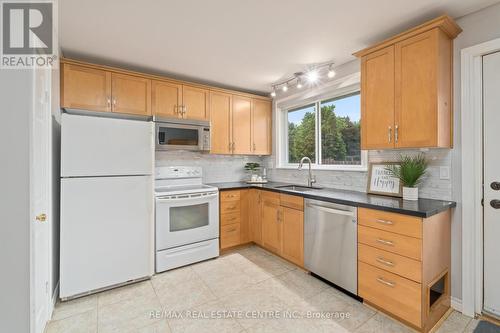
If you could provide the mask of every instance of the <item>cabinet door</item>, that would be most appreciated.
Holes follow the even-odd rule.
[[[181,117],[181,115],[179,107],[182,103],[182,85],[167,82],[159,81],[152,81],[152,111],[153,115],[160,117],[171,118],[177,118]]]
[[[251,240],[257,244],[262,245],[262,237],[261,204],[261,190],[251,189],[249,192],[249,220]]]
[[[230,126],[232,98],[230,94],[215,92],[211,92],[210,95],[211,125],[210,132],[211,130],[211,153],[216,154],[230,154],[231,152],[230,142],[231,134],[231,126]]]
[[[242,245],[251,241],[250,228],[249,222],[250,218],[249,213],[249,190],[240,190],[240,226],[241,224],[240,233],[240,241]]]
[[[70,64],[63,64],[62,68],[61,97],[61,107],[90,110],[94,111],[111,112],[111,73],[106,71]]]
[[[272,116],[272,111],[271,102],[262,100],[253,99],[252,112],[252,150],[253,154],[260,155],[270,155],[272,150],[271,146]]]
[[[271,251],[277,254],[281,253],[282,228],[279,219],[280,208],[279,203],[279,199],[274,201],[274,198],[268,198],[266,192],[262,197],[262,246]]]
[[[208,121],[210,116],[209,109],[209,90],[191,86],[183,85],[183,98],[184,118],[188,119],[199,120],[204,120]]]
[[[283,257],[300,266],[303,266],[304,256],[304,216],[303,211],[289,208],[287,207],[281,207],[281,218],[283,230],[282,233],[282,255]]]
[[[242,97],[244,96],[232,95],[232,136],[233,154],[252,154],[251,129],[251,108],[252,102],[250,98]]]
[[[438,28],[395,44],[396,69],[395,73],[396,81],[396,100],[395,125],[397,129],[396,148],[405,148],[430,147],[437,145],[437,76]]]
[[[361,87],[361,143],[362,149],[371,149],[394,148],[394,53],[394,46],[390,46],[381,50],[374,52],[363,57],[361,63],[362,78]]]
[[[151,115],[151,80],[139,77],[128,75],[112,73],[112,105],[113,103],[112,111],[118,113],[122,113],[138,115]]]

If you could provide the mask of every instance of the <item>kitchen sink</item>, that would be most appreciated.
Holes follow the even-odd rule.
[[[298,191],[303,192],[317,189],[321,189],[321,187],[311,187],[299,185],[285,185],[281,186],[277,186],[276,188],[284,189],[287,190]]]

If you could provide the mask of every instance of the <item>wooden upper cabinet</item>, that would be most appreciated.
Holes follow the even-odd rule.
[[[426,147],[449,147],[451,143],[451,64],[452,42],[443,32],[437,28],[395,44],[396,66],[396,83],[395,87],[396,105],[395,123],[398,128],[398,136],[395,144],[397,148]]]
[[[271,144],[272,138],[271,139],[272,131],[272,106],[270,101],[254,99],[252,101],[252,126],[251,130],[252,142],[252,148],[253,154],[260,155],[270,155],[272,150]]]
[[[182,93],[183,101],[182,105],[184,117],[185,119],[202,120],[210,120],[209,95],[209,90],[187,85],[182,85]]]
[[[163,81],[154,80],[152,83],[152,114],[158,117],[171,118],[178,118],[182,117],[179,107],[182,103],[182,85]]]
[[[252,100],[249,98],[237,95],[232,95],[232,152],[235,154],[252,154],[251,120],[251,116]]]
[[[112,110],[113,112],[147,116],[151,114],[151,80],[140,77],[123,74],[112,73]]]
[[[231,154],[231,118],[232,96],[229,94],[211,91],[210,95],[211,125],[210,131],[211,133],[211,153],[220,154]]]
[[[408,148],[436,147],[448,148],[453,146],[452,83],[453,40],[462,30],[450,17],[444,15],[354,54],[361,59],[361,98],[362,102],[361,125],[361,144],[363,149]]]
[[[107,112],[111,112],[111,73],[106,71],[87,67],[70,64],[63,64],[61,74],[61,107]]]
[[[361,143],[362,149],[371,149],[390,148],[394,147],[393,137],[394,125],[394,110],[395,106],[394,95],[394,85],[395,81],[394,68],[394,46],[391,45],[383,49],[370,54],[362,58],[361,63],[362,80],[361,91]]]

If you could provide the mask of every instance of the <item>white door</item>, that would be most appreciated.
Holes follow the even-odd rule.
[[[49,147],[50,125],[50,100],[51,78],[50,70],[36,69],[34,75],[33,106],[31,120],[31,146],[30,167],[31,179],[30,183],[31,203],[31,293],[31,304],[32,332],[43,332],[49,313],[50,292],[49,279],[49,218],[46,214],[49,210]]]
[[[500,318],[500,265],[499,261],[500,247],[500,154],[499,146],[500,134],[500,51],[483,57],[483,92],[484,114],[484,228],[484,311],[494,315]]]

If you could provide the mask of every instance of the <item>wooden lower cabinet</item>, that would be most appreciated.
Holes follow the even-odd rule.
[[[280,220],[282,227],[282,244],[281,255],[286,259],[300,266],[304,266],[304,212],[301,210],[293,209],[286,207],[281,207],[281,215]]]
[[[262,213],[261,199],[262,191],[255,189],[249,189],[249,221],[250,237],[253,242],[257,244],[262,246],[262,221],[261,217]]]
[[[250,242],[249,217],[249,190],[243,190],[222,191],[219,196],[220,200],[219,208],[220,212],[220,248],[224,249]]]
[[[303,267],[304,261],[304,226],[303,197],[287,195],[269,191],[254,189],[220,191],[220,220],[221,230],[220,237],[221,249],[243,244],[253,242],[295,264]]]
[[[399,319],[422,332],[429,332],[450,307],[450,272],[451,250],[450,242],[451,228],[450,210],[445,211],[428,218],[419,218],[358,207],[358,294],[366,302]]]
[[[262,246],[271,251],[277,254],[281,254],[282,231],[282,227],[280,223],[280,207],[279,194],[272,192],[264,192],[262,195]]]

